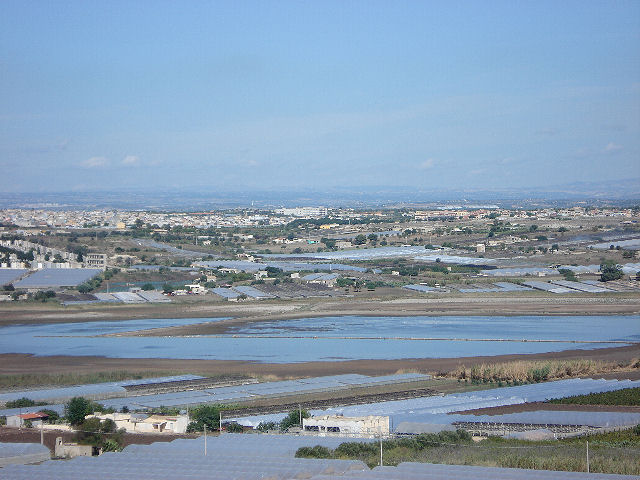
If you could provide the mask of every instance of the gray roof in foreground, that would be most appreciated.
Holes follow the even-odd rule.
[[[36,453],[49,453],[49,449],[45,446],[41,445],[38,443],[0,443],[0,458],[3,458],[15,456],[28,455]]]
[[[479,480],[527,480],[628,479],[628,476],[604,474],[589,474],[581,472],[567,472],[419,463],[400,463],[397,467],[387,466],[370,469],[361,461],[351,460],[293,458],[298,447],[318,445],[334,448],[344,441],[367,441],[371,440],[307,436],[224,434],[217,437],[207,437],[207,448],[211,455],[204,456],[205,438],[175,440],[171,442],[159,442],[149,445],[130,445],[119,453],[108,452],[98,457],[77,457],[68,461],[49,461],[33,466],[9,465],[2,470],[3,478],[14,480],[80,480],[88,477],[106,479],[134,478],[138,480],[176,480],[186,478],[233,480],[270,478],[288,480],[304,478],[311,480],[326,480],[344,478],[367,480],[445,479],[450,480],[474,479]]]
[[[69,286],[76,286],[87,281],[103,271],[99,269],[69,268],[47,268],[35,272],[14,284],[15,288],[39,288]]]
[[[4,467],[14,464],[23,464],[36,463],[46,461],[51,458],[51,454],[49,450],[46,446],[35,443],[0,443],[0,475],[3,479],[8,477],[3,476],[4,471]]]
[[[26,273],[28,271],[25,269],[6,269],[2,268],[4,269],[0,269],[0,285],[6,285],[11,283]]]

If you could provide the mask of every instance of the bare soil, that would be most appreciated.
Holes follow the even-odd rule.
[[[640,358],[640,344],[630,346],[585,350],[572,350],[535,354],[487,356],[452,358],[425,358],[390,360],[357,360],[333,362],[309,362],[276,364],[239,361],[209,360],[153,359],[108,358],[95,356],[37,356],[26,354],[0,354],[0,374],[11,375],[31,373],[49,374],[66,373],[90,373],[102,371],[159,372],[189,373],[210,376],[241,374],[259,377],[290,378],[310,377],[351,373],[370,375],[393,374],[399,372],[418,372],[438,375],[455,370],[458,366],[486,363],[501,363],[519,360],[530,361],[540,360],[589,359],[628,364],[635,358]]]
[[[542,292],[467,294],[445,294],[441,296],[427,296],[419,294],[401,292],[397,289],[381,289],[374,292],[360,292],[351,297],[337,298],[312,298],[297,300],[278,300],[248,301],[239,303],[216,301],[207,296],[181,298],[169,304],[110,305],[106,304],[78,305],[65,307],[55,304],[6,302],[0,305],[0,325],[80,322],[150,318],[213,318],[230,317],[230,320],[209,325],[187,326],[166,331],[175,334],[195,334],[220,333],[227,326],[252,321],[285,319],[315,316],[355,315],[396,316],[427,315],[616,315],[640,313],[640,294],[631,292],[599,295],[577,294],[561,296]]]

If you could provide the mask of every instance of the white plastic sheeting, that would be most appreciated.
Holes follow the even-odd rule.
[[[58,400],[66,398],[71,398],[75,396],[94,396],[114,394],[126,394],[126,390],[123,386],[132,385],[142,385],[166,382],[192,380],[204,378],[196,375],[185,374],[185,375],[125,380],[122,381],[80,385],[49,389],[15,391],[13,392],[0,394],[0,403],[5,403],[9,401],[25,397],[35,401]]]
[[[618,390],[625,388],[640,387],[640,381],[620,380],[572,379],[513,387],[506,387],[482,391],[440,396],[434,396],[333,408],[311,411],[312,415],[328,415],[342,414],[349,417],[356,417],[370,415],[390,416],[392,428],[403,422],[437,424],[452,423],[456,418],[446,414],[458,411],[466,411],[475,409],[540,401],[576,395]],[[279,421],[286,415],[282,414],[272,414],[239,418],[234,419],[243,425],[256,427],[260,422]]]
[[[125,406],[131,409],[137,409],[193,405],[208,403],[232,403],[256,397],[280,396],[321,391],[334,391],[356,387],[418,381],[431,379],[430,375],[414,374],[401,374],[373,377],[356,374],[346,374],[333,376],[318,377],[286,381],[257,383],[183,391],[160,394],[128,396],[98,400],[102,405],[120,410]],[[122,385],[141,383],[154,383],[163,381],[196,379],[201,377],[190,375],[118,382],[49,390],[14,392],[6,395],[5,399],[0,396],[0,401],[12,400],[26,396],[34,400],[69,398],[76,396],[89,396],[95,398],[121,392],[126,393]],[[11,415],[15,413],[24,413],[37,411],[45,407],[29,407],[30,408],[0,410],[0,415]],[[62,413],[63,404],[54,404],[47,407]]]
[[[99,269],[71,268],[45,268],[47,269],[38,270],[14,284],[15,288],[42,288],[64,286],[75,286],[87,281],[103,271]]]
[[[615,427],[634,426],[640,423],[640,413],[621,412],[579,411],[556,411],[540,410],[496,415],[449,415],[451,421],[466,422],[497,423],[513,423],[536,424],[563,425],[576,425],[596,427]]]
[[[45,461],[50,459],[50,451],[46,446],[34,443],[0,443],[0,468],[12,464],[25,464]],[[4,478],[2,475],[2,470],[0,470],[0,478]]]
[[[297,459],[293,456],[299,447],[309,445],[310,438],[302,436],[225,434],[220,436],[210,436],[207,440],[207,456],[205,456],[205,438],[176,440],[170,443],[160,442],[149,445],[131,445],[119,453],[106,453],[99,457],[78,457],[69,461],[49,461],[37,466],[9,466],[2,470],[2,478],[15,480],[64,479],[70,480],[92,478],[120,480],[126,478],[163,480],[184,479],[289,479],[312,478],[316,475],[326,475],[341,477],[352,472],[369,470],[361,461]],[[335,449],[343,439],[325,438],[314,438],[312,443]]]
[[[255,479],[290,480],[298,479],[323,480],[346,478],[362,480],[417,480],[421,479],[450,480],[474,479],[479,480],[576,480],[580,479],[603,480],[621,480],[633,477],[604,474],[588,474],[580,472],[565,472],[415,463],[401,463],[396,467],[376,467],[370,470],[361,461],[322,459],[297,459],[292,457],[300,446],[321,445],[331,449],[337,447],[344,439],[322,437],[225,434],[218,437],[208,437],[207,442],[208,456],[204,454],[205,441],[203,437],[193,440],[176,440],[172,442],[130,446],[120,453],[107,453],[97,457],[80,457],[67,461],[48,461],[34,466],[10,465],[2,469],[2,478],[9,480],[83,480],[87,478],[98,478],[104,480],[119,480],[126,478],[141,480],[167,480],[198,479],[251,480]],[[360,439],[352,439],[358,441],[371,441]]]

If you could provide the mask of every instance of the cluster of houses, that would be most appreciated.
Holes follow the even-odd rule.
[[[97,414],[85,416],[87,419],[92,418],[97,418],[102,421],[109,419],[115,423],[117,429],[123,429],[128,433],[157,433],[184,434],[190,421],[188,415],[150,415],[142,413],[110,413],[106,414]],[[61,425],[46,423],[50,415],[43,412],[34,412],[30,413],[11,415],[6,417],[6,424],[10,427],[23,428],[28,427],[48,429],[60,429]]]
[[[10,240],[4,240],[0,239],[0,246],[16,251],[16,250],[24,253],[33,252],[34,260],[26,262],[19,260],[18,254],[9,254],[9,261],[1,263],[0,268],[29,268],[33,269],[54,268],[99,268],[105,271],[107,264],[107,255],[100,253],[88,253],[83,256],[79,256],[78,254],[55,248],[45,246],[26,240],[18,239]]]

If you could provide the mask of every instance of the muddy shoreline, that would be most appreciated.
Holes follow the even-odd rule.
[[[559,352],[452,358],[423,358],[384,360],[360,360],[287,363],[263,363],[229,360],[198,360],[147,358],[111,358],[95,356],[38,356],[27,354],[0,353],[0,373],[6,375],[76,373],[90,373],[102,371],[157,372],[188,373],[210,376],[225,374],[245,374],[261,377],[293,378],[354,373],[369,375],[393,374],[399,372],[415,372],[437,374],[451,371],[462,365],[467,366],[484,363],[500,363],[516,361],[531,361],[585,359],[627,364],[632,360],[640,358],[640,344],[630,346],[606,348],[590,350],[567,350]]]
[[[490,296],[476,295],[460,297],[433,298],[417,297],[360,299],[356,298],[311,299],[297,300],[271,300],[235,303],[195,299],[184,303],[129,305],[86,305],[65,307],[57,305],[38,304],[20,305],[0,305],[0,327],[21,324],[44,324],[162,318],[228,318],[211,324],[167,330],[168,334],[186,335],[223,333],[226,327],[247,322],[282,320],[309,317],[352,315],[363,316],[421,316],[457,315],[480,316],[487,315],[506,316],[529,315],[640,315],[640,296],[634,294],[599,297],[559,296],[552,297],[536,295],[518,296]]]

